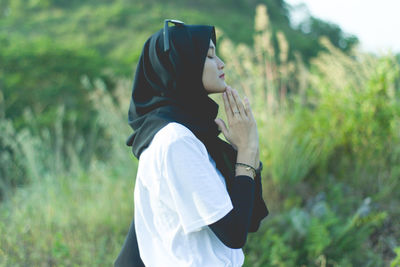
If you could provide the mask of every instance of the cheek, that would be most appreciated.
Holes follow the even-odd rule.
[[[211,79],[215,79],[216,78],[218,73],[217,69],[217,65],[216,65],[215,61],[211,61],[208,65],[208,75]]]
[[[210,60],[207,60],[204,66],[203,75],[202,79],[204,80],[202,81],[206,83],[209,82],[211,77],[212,77],[212,67],[209,61]]]
[[[216,86],[219,87],[220,80],[218,76],[218,70],[216,62],[212,60],[208,59],[207,59],[204,66],[202,81],[206,89],[215,89]]]

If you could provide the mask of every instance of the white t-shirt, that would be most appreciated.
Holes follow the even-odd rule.
[[[215,163],[208,153],[203,143],[187,128],[179,123],[171,122],[156,133],[148,148],[143,151],[140,157],[134,193],[135,211],[135,226],[141,258],[147,267],[194,266],[210,267],[227,266],[242,266],[244,259],[243,249],[231,249],[223,244],[207,225],[214,223],[226,215],[233,207],[225,185],[224,178],[215,166]]]

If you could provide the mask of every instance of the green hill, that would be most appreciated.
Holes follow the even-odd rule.
[[[80,1],[50,0],[40,1],[12,0],[1,0],[0,5],[1,11],[0,28],[0,34],[14,41],[29,42],[39,38],[48,38],[56,45],[77,49],[86,48],[93,49],[101,56],[109,60],[108,66],[117,74],[127,76],[132,75],[132,67],[137,60],[144,42],[149,35],[162,27],[164,18],[177,18],[189,24],[207,24],[214,25],[223,30],[229,38],[236,42],[252,43],[255,8],[257,4],[263,3],[267,4],[272,30],[277,31],[282,31],[288,39],[290,46],[300,52],[306,60],[315,55],[320,49],[317,40],[321,35],[328,35],[333,43],[345,50],[355,42],[353,38],[345,38],[340,28],[321,21],[313,20],[308,33],[291,28],[286,3],[282,0],[270,0],[256,1],[250,0],[196,1],[192,0],[188,1],[179,0],[169,1],[152,0],[148,1],[130,1],[122,0],[116,1],[94,0]]]
[[[307,33],[290,27],[288,8],[283,0],[255,0],[188,1],[180,0],[168,1],[88,0],[84,1],[70,0],[0,0],[0,118],[10,119],[17,130],[27,127],[37,135],[43,129],[51,129],[57,120],[57,111],[61,107],[65,107],[65,116],[62,122],[64,129],[74,129],[73,133],[65,131],[63,136],[68,142],[75,143],[82,135],[85,140],[91,140],[94,133],[90,130],[97,123],[92,119],[97,113],[90,95],[95,88],[102,87],[112,93],[121,78],[132,79],[134,66],[140,55],[143,44],[150,35],[162,27],[164,18],[177,18],[188,24],[203,24],[214,25],[223,31],[225,36],[237,43],[253,44],[255,9],[259,3],[267,4],[271,31],[282,31],[289,42],[289,56],[298,51],[306,62],[321,50],[317,41],[319,37],[326,34],[330,37],[333,44],[342,45],[342,49],[347,50],[354,40],[344,38],[343,33],[338,27],[314,19]],[[96,142],[88,155],[96,154],[100,159],[106,154],[109,141],[100,129],[96,133],[103,143]],[[0,149],[6,147],[0,139]]]

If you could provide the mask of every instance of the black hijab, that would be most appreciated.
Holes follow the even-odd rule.
[[[127,140],[126,144],[132,147],[132,152],[138,159],[143,151],[149,145],[157,131],[170,122],[177,122],[185,126],[192,131],[195,135],[205,146],[208,152],[216,163],[216,166],[225,178],[229,190],[230,179],[234,174],[234,164],[236,160],[236,152],[231,145],[222,140],[218,136],[220,132],[217,125],[214,121],[218,113],[218,105],[208,95],[202,83],[202,76],[205,59],[209,48],[210,38],[216,46],[215,30],[213,26],[199,25],[186,25],[182,23],[172,27],[167,26],[153,34],[145,43],[137,66],[128,116],[130,125],[134,131]],[[164,40],[165,34],[167,36],[165,45]]]

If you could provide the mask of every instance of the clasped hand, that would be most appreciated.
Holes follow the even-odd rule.
[[[228,85],[222,97],[227,118],[228,128],[222,119],[218,118],[215,121],[227,140],[237,151],[246,150],[258,151],[259,145],[259,140],[256,122],[251,109],[249,101],[247,97],[244,98],[244,105],[237,91],[229,86]]]

